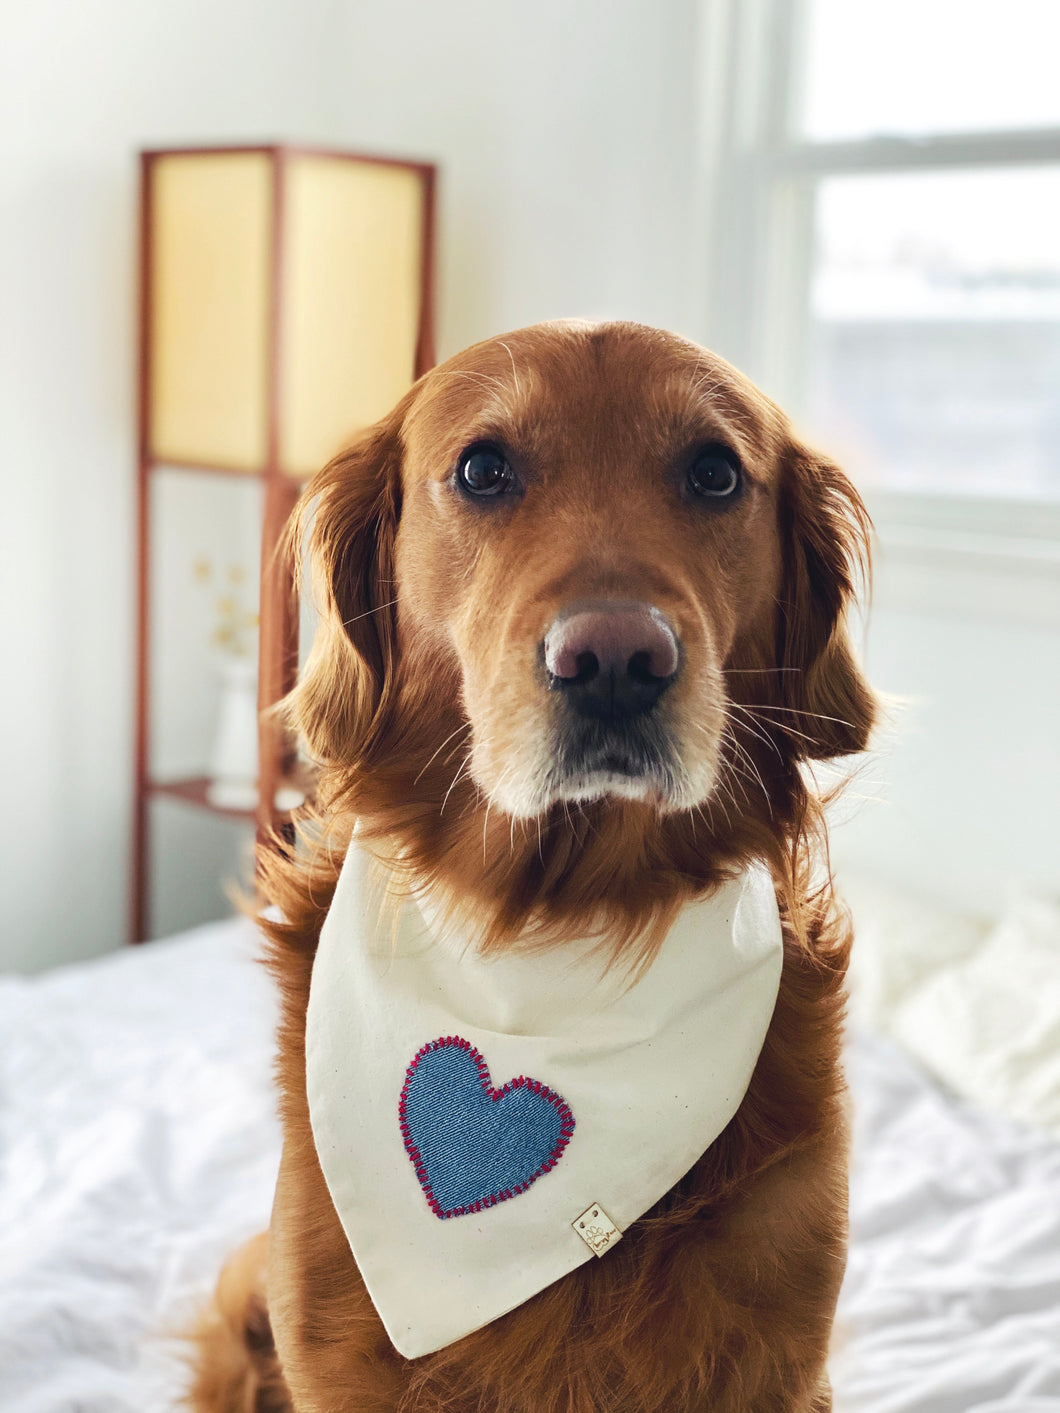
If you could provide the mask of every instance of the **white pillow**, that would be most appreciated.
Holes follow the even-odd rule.
[[[1016,900],[981,945],[968,954],[955,956],[896,1004],[887,1029],[925,1066],[960,1095],[1060,1133],[1060,906],[1040,898],[1026,897]]]
[[[897,1009],[940,970],[966,961],[984,942],[990,925],[985,921],[896,890],[864,874],[843,870],[837,879],[837,893],[850,907],[855,930],[849,978],[850,1018],[857,1027],[892,1034]]]

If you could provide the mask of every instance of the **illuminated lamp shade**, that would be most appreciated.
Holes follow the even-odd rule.
[[[431,333],[434,168],[427,164],[349,153],[263,144],[224,148],[177,148],[142,152],[138,417],[138,562],[135,775],[129,936],[137,942],[150,934],[148,802],[161,793],[209,809],[224,809],[203,776],[158,780],[151,773],[152,543],[165,527],[152,525],[152,473],[164,466],[261,477],[261,576],[259,600],[256,819],[262,841],[287,828],[283,786],[298,770],[296,752],[279,719],[267,710],[295,685],[299,654],[298,598],[289,563],[280,552],[286,523],[305,480],[363,428],[383,416],[433,361]]]
[[[428,166],[288,148],[154,152],[145,163],[146,460],[303,478],[317,469],[355,432],[385,414],[430,362],[428,241],[432,170]]]

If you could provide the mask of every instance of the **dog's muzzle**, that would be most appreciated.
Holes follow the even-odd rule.
[[[679,639],[665,614],[648,603],[601,600],[571,605],[555,619],[544,639],[543,654],[550,690],[560,695],[564,706],[556,762],[563,785],[573,787],[573,798],[585,798],[626,781],[625,794],[639,781],[664,786],[670,776],[671,750],[667,735],[655,712],[657,703],[679,674],[680,656]]]

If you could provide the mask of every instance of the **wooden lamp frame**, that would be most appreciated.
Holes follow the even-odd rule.
[[[319,157],[416,171],[423,183],[423,224],[421,245],[420,304],[413,374],[416,379],[434,364],[433,321],[436,166],[430,164],[318,147],[266,144],[156,149],[140,153],[138,439],[136,704],[129,941],[146,941],[149,913],[150,801],[161,794],[221,815],[256,822],[259,838],[283,822],[273,803],[287,763],[282,727],[263,713],[294,686],[298,662],[297,588],[277,553],[286,521],[302,489],[299,480],[281,468],[279,453],[280,362],[283,350],[282,297],[284,268],[283,223],[286,164],[291,157]],[[267,349],[266,452],[264,463],[257,469],[245,470],[184,460],[178,463],[151,455],[151,341],[153,316],[151,294],[153,163],[166,157],[265,154],[273,165]],[[152,472],[161,467],[256,479],[263,483],[264,495],[261,554],[258,701],[259,711],[259,774],[257,811],[219,809],[208,800],[206,776],[167,782],[153,780],[150,769],[150,501]]]

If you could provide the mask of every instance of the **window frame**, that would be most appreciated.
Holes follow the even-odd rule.
[[[806,44],[807,0],[701,0],[700,123],[704,197],[702,216],[706,266],[704,302],[707,342],[747,373],[799,420],[807,405],[803,372],[809,335],[816,190],[819,182],[831,176],[1060,164],[1060,126],[818,141],[802,137],[797,130]],[[898,545],[958,556],[984,555],[1060,573],[1060,483],[1055,493],[1032,498],[910,488],[872,488],[865,495],[881,535]]]

